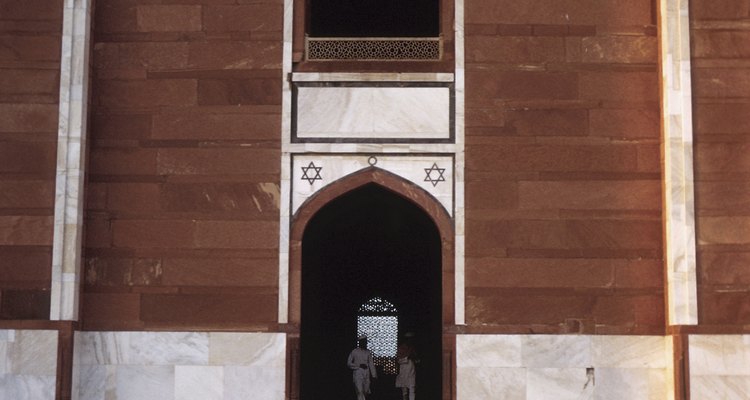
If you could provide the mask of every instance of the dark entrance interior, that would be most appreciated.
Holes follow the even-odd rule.
[[[313,37],[439,37],[439,10],[440,2],[436,0],[361,0],[357,1],[345,0],[313,0],[308,3],[310,11],[309,13],[308,34]]]
[[[369,299],[378,296],[392,303],[398,310],[399,338],[407,332],[415,333],[413,341],[421,360],[417,367],[417,397],[424,400],[441,398],[442,383],[441,258],[441,242],[439,232],[430,217],[412,202],[375,184],[370,184],[346,193],[324,206],[308,223],[302,240],[301,353],[301,400],[355,399],[350,372],[346,364],[347,355],[356,346],[357,310]],[[394,387],[395,376],[379,371],[380,378],[374,382],[371,400],[400,399],[400,393]]]

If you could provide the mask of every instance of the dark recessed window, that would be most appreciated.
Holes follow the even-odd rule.
[[[439,0],[311,0],[309,4],[309,24],[307,33],[311,37],[436,37],[440,35],[439,18]]]

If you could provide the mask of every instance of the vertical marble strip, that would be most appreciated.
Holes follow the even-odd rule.
[[[663,82],[662,107],[664,153],[664,180],[666,256],[669,325],[693,325],[698,323],[697,310],[695,236],[693,171],[692,106],[688,6],[688,0],[661,0],[660,5],[661,57],[661,69]]]
[[[465,59],[464,36],[464,0],[455,0],[455,73],[454,77],[455,99],[455,137],[454,196],[455,241],[454,245],[455,251],[455,324],[460,325],[465,324],[465,262],[464,258],[465,250],[465,209],[464,198],[465,134]]]
[[[63,23],[58,134],[53,250],[51,284],[50,320],[78,320],[83,207],[84,195],[83,186],[85,173],[86,135],[88,80],[89,50],[91,19],[91,0],[65,0],[64,6]]]
[[[291,187],[290,182],[290,160],[292,106],[292,100],[291,83],[288,78],[292,71],[293,33],[293,0],[284,0],[283,42],[282,69],[282,98],[281,143],[282,149],[281,162],[279,218],[279,260],[278,289],[278,322],[283,324],[288,322],[289,294],[289,242],[290,212],[289,208]]]

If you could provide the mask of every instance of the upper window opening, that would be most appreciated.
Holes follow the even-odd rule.
[[[312,37],[404,37],[436,37],[440,35],[439,18],[439,0],[310,0],[310,6],[308,35]]]
[[[442,60],[442,43],[440,23],[440,0],[310,0],[305,43],[306,60],[317,61],[437,61]]]

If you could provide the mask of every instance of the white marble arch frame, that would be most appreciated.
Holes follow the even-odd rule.
[[[456,143],[456,123],[455,118],[456,102],[455,82],[447,81],[347,81],[292,81],[291,86],[291,143]],[[447,138],[388,138],[328,137],[301,137],[297,136],[298,112],[298,97],[300,88],[325,88],[323,87],[340,88],[447,88],[449,92],[449,118],[448,122],[449,134]]]
[[[414,183],[391,172],[372,166],[352,173],[332,182],[314,193],[303,203],[290,219],[289,236],[289,287],[287,309],[288,319],[286,331],[289,333],[287,345],[287,359],[291,361],[287,378],[287,388],[293,392],[287,394],[287,398],[299,398],[299,348],[299,338],[301,319],[301,294],[302,242],[307,225],[317,212],[334,200],[351,191],[369,184],[375,184],[410,201],[428,215],[435,225],[441,238],[442,308],[441,312],[442,328],[443,391],[444,395],[450,392],[450,399],[455,399],[456,388],[454,380],[444,378],[448,376],[455,377],[456,368],[455,333],[456,315],[455,310],[456,304],[455,237],[456,221],[437,199],[424,189]]]

